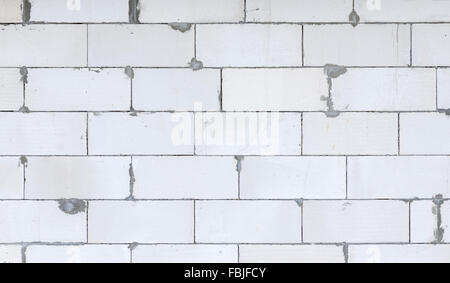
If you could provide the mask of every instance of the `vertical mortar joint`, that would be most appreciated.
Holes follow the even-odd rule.
[[[133,161],[132,159],[129,165],[129,176],[130,180],[129,185],[129,190],[130,194],[127,198],[126,200],[133,201],[135,201],[134,194],[134,187],[136,180],[134,172]]]
[[[437,227],[434,232],[435,239],[435,243],[438,244],[443,242],[443,241],[445,230],[442,226],[442,213],[441,209],[442,205],[444,202],[443,195],[438,194],[440,195],[436,195],[433,199],[434,206],[432,211],[435,216],[436,214],[437,222]]]
[[[23,24],[28,24],[30,21],[31,15],[31,11],[32,5],[29,0],[23,0],[22,5],[22,20]]]
[[[140,15],[140,4],[139,0],[129,0],[129,23],[132,24],[136,24],[140,23],[139,19]]]
[[[337,79],[338,78],[342,75],[346,74],[348,70],[343,66],[336,65],[332,64],[328,64],[324,66],[324,74],[325,74],[327,78],[328,90],[328,95],[326,96],[322,96],[321,99],[322,101],[326,101],[327,106],[327,110],[324,112],[328,118],[335,118],[339,116],[340,115],[340,111],[335,110],[334,107],[334,103],[332,95],[333,83],[333,79]]]

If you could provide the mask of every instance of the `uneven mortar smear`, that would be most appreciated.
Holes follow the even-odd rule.
[[[340,112],[335,110],[334,107],[334,103],[332,99],[332,95],[333,79],[335,79],[339,77],[347,72],[346,68],[342,66],[327,64],[324,68],[324,72],[327,77],[328,89],[328,97],[321,97],[322,101],[326,101],[327,103],[327,110],[325,113],[327,117],[331,118],[335,118],[339,116]]]
[[[242,170],[242,161],[244,160],[244,156],[235,156],[235,160],[237,161],[236,170],[239,174]]]
[[[354,9],[350,14],[349,16],[349,20],[351,24],[353,27],[357,27],[360,22],[360,17]]]
[[[189,63],[190,68],[194,71],[197,71],[203,69],[204,65],[203,67],[203,62],[200,61],[195,58],[192,58],[192,59]]]
[[[134,195],[134,185],[136,181],[134,173],[133,163],[131,160],[129,167],[129,175],[130,179],[129,188],[130,193],[129,197],[126,200],[134,201],[135,200]]]
[[[28,23],[30,22],[31,14],[31,10],[32,6],[29,0],[23,0],[22,9],[22,13],[23,11],[22,17],[23,23]]]
[[[27,157],[23,156],[20,157],[20,162],[23,166],[27,166],[28,165],[28,161]]]
[[[63,200],[58,200],[60,210],[67,214],[72,215],[78,214],[86,211],[86,202],[82,200],[74,199],[61,199]]]
[[[140,5],[139,0],[129,0],[129,23],[133,24],[137,24],[141,22],[139,22],[140,10]]]
[[[444,115],[450,116],[450,109],[438,109],[438,112],[441,113],[446,114]]]
[[[21,76],[20,81],[24,83],[24,84],[28,84],[28,70],[26,66],[24,66],[20,68],[20,74]]]
[[[187,32],[188,31],[192,28],[192,24],[188,23],[170,23],[169,26],[174,30],[179,31],[183,33]]]
[[[139,244],[135,242],[133,243],[131,243],[128,247],[131,251],[135,250],[138,246]]]
[[[349,263],[349,245],[347,243],[343,243],[343,250],[345,261],[345,263]]]
[[[442,195],[438,195],[433,198],[433,202],[435,205],[433,208],[433,214],[437,216],[437,228],[434,232],[435,237],[436,239],[436,243],[442,243],[445,231],[442,227],[442,218],[441,207],[444,202],[443,197]]]
[[[21,251],[22,263],[26,263],[27,259],[26,261],[26,254],[28,246],[27,244],[24,244],[21,249]]]
[[[128,66],[126,67],[125,68],[124,72],[130,79],[134,79],[135,74],[133,68],[130,66]]]
[[[20,73],[21,77],[20,80],[23,84],[23,104],[21,108],[17,111],[24,113],[28,113],[30,112],[29,108],[25,106],[25,85],[28,84],[28,70],[26,66],[24,66],[20,68]]]

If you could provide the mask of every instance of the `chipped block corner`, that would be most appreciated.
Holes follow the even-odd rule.
[[[413,0],[0,0],[0,263],[396,263],[450,263],[450,1]]]

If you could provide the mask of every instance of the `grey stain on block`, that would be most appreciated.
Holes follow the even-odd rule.
[[[25,84],[29,83],[28,82],[28,71],[27,67],[24,66],[20,68],[20,74],[21,76],[20,81],[24,83]]]
[[[130,79],[134,79],[135,74],[133,68],[131,66],[127,66],[124,71],[124,72]]]
[[[87,206],[85,201],[76,199],[63,199],[58,201],[59,205],[59,209],[65,213],[71,215],[75,215],[86,211]]]
[[[242,162],[244,159],[244,157],[242,156],[235,156],[236,164],[236,170],[239,174],[242,170]]]
[[[186,23],[170,23],[169,26],[174,30],[179,31],[183,33],[187,32],[187,31],[191,30],[192,26],[192,24]]]
[[[438,195],[433,198],[433,200],[434,206],[432,211],[435,216],[436,214],[437,222],[437,227],[434,232],[435,240],[436,243],[442,243],[445,231],[442,226],[442,216],[441,207],[444,202],[443,197],[442,195]]]
[[[450,109],[438,109],[438,112],[441,113],[446,114],[444,115],[450,116]]]
[[[303,207],[303,203],[304,203],[303,199],[299,199],[295,200],[296,204],[300,207]]]
[[[349,263],[349,245],[347,243],[343,243],[343,251],[344,255],[345,263]]]
[[[136,243],[131,243],[128,247],[131,251],[135,250],[138,246],[140,244]]]
[[[129,0],[129,23],[134,24],[141,23],[139,22],[140,10],[140,5],[139,0]]]
[[[29,0],[23,0],[22,7],[22,17],[23,23],[28,23],[30,22],[31,14],[31,10],[32,6]]]
[[[354,9],[350,14],[349,17],[349,21],[353,27],[357,27],[360,22],[360,17]]]
[[[129,188],[130,194],[126,200],[130,200],[133,201],[135,200],[134,195],[134,187],[136,180],[134,172],[133,163],[131,160],[129,167],[129,179],[130,177]]]
[[[347,69],[345,67],[337,65],[330,64],[326,64],[324,68],[324,73],[327,77],[328,89],[328,96],[322,96],[321,99],[322,101],[326,101],[327,109],[328,110],[324,112],[328,118],[335,118],[339,116],[340,112],[335,110],[334,107],[334,102],[332,97],[333,79],[337,79],[338,78],[346,73],[347,73]]]
[[[30,109],[26,106],[24,105],[17,111],[24,113],[30,113]]]
[[[21,249],[21,253],[22,263],[26,263],[26,254],[28,246],[27,244],[24,244]]]
[[[204,65],[203,67],[203,62],[200,61],[195,58],[192,58],[192,59],[189,63],[190,68],[194,71],[197,71],[203,69]]]
[[[26,156],[22,156],[21,155],[20,160],[21,165],[26,166],[28,165],[28,160]]]

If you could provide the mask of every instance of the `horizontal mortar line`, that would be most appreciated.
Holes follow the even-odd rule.
[[[314,246],[318,245],[327,246],[335,246],[340,247],[345,243],[341,242],[333,242],[323,243],[319,242],[291,243],[227,243],[209,243],[205,242],[199,243],[151,243],[147,242],[141,243],[137,242],[117,243],[112,243],[92,242],[88,243],[78,242],[74,243],[56,242],[15,242],[11,243],[0,243],[1,246],[15,246],[20,245],[33,246],[37,245],[46,246],[90,246],[94,245],[117,246],[124,246],[133,244],[137,244],[139,246],[156,246],[163,245],[172,246],[170,245],[179,246],[183,245],[190,246],[202,246],[209,245],[214,246],[227,245],[231,246],[238,245],[261,246],[293,246],[291,247],[300,246]],[[360,242],[346,243],[344,244],[357,246],[364,245],[402,245],[406,246],[421,245],[444,246],[450,245],[450,243],[441,243],[437,244],[432,242],[411,243],[407,242],[378,242],[374,243]]]
[[[328,111],[324,110],[311,110],[305,111],[297,110],[288,111],[266,110],[263,111],[259,110],[223,110],[225,111],[215,110],[196,111],[190,110],[136,110],[132,111],[128,110],[112,110],[108,111],[102,110],[98,111],[92,110],[32,110],[25,112],[17,110],[0,110],[0,113],[18,113],[26,115],[36,113],[77,113],[84,114],[88,113],[96,116],[95,114],[119,113],[120,114],[156,114],[160,113],[175,114],[182,113],[201,114],[199,113],[211,114],[218,113],[216,114],[238,113],[246,113],[250,114],[255,113],[299,113],[297,114],[306,113],[322,113],[324,114]],[[385,114],[426,113],[436,113],[446,115],[440,111],[443,109],[438,109],[436,110],[354,110],[350,111],[346,110],[345,111],[335,110],[342,114],[349,113],[374,113]],[[330,118],[331,120],[334,118]]]
[[[110,199],[80,198],[78,199],[91,202],[98,202],[102,201],[107,202],[121,202],[126,203],[159,201],[162,202],[188,202],[199,201],[203,202],[226,201],[231,201],[248,202],[252,201],[259,202],[269,201],[288,202],[295,202],[301,199],[303,202],[316,201],[314,202],[323,201],[340,201],[344,202],[348,201],[359,202],[357,201],[364,202],[372,201],[376,202],[393,201],[405,202],[416,201],[433,201],[435,198],[420,198],[416,197],[394,198],[350,198],[346,199],[345,197],[341,198],[303,198],[299,196],[298,198],[258,198],[248,199],[250,198],[136,198],[132,200],[128,200],[124,198],[120,199]],[[1,202],[15,202],[19,201],[38,202],[57,202],[63,199],[74,199],[72,198],[66,198],[62,197],[60,198],[56,198],[36,199],[32,198],[10,199],[0,199]],[[450,198],[442,198],[443,201],[448,201]]]
[[[204,66],[202,69],[210,69],[214,70],[229,69],[287,69],[294,69],[298,70],[307,69],[322,69],[327,65],[313,65],[309,66],[235,66],[213,67]],[[97,66],[67,67],[61,66],[27,67],[27,69],[37,70],[42,69],[48,69],[55,70],[62,69],[85,70],[121,70],[130,67],[129,65],[125,66]],[[371,66],[342,65],[343,67],[352,69],[363,69],[361,68],[370,69],[431,69],[442,68],[446,69],[450,68],[449,66],[438,66],[436,65],[430,66]],[[178,69],[191,70],[192,68],[188,66],[180,66],[176,67],[170,66],[131,66],[134,69],[144,70],[165,69],[170,70],[174,69],[174,70]],[[21,69],[23,66],[0,66],[0,69]]]
[[[97,154],[83,155],[55,155],[41,154],[37,155],[29,154],[20,154],[10,155],[0,154],[0,158],[3,157],[15,157],[19,158],[23,156],[32,158],[45,157],[70,157],[76,158],[85,157],[117,157],[233,157],[237,156],[250,157],[262,157],[260,158],[281,157],[343,157],[341,158],[347,157],[351,158],[364,157],[450,157],[450,154],[404,154],[400,155],[394,154],[390,155],[382,154],[377,155],[371,154],[349,155],[339,155],[325,154],[283,155],[254,155],[246,154],[238,153],[240,154],[216,155],[180,154],[105,154],[101,155]]]
[[[326,65],[309,65],[302,66],[298,65],[296,66],[205,66],[201,69],[210,70],[232,69],[243,70],[255,70],[266,69],[270,70],[275,69],[293,69],[297,70],[306,69],[323,69]],[[348,69],[446,69],[450,68],[450,65],[426,65],[421,66],[417,65],[413,66],[407,65],[402,65],[394,66],[396,65],[386,66],[374,66],[352,65],[340,65]],[[73,66],[67,67],[61,66],[27,67],[27,69],[71,69],[78,70],[111,69],[123,69],[130,66],[89,66],[84,65],[82,66]],[[174,69],[172,70],[180,69],[191,70],[192,68],[188,66],[131,66],[134,69],[146,69],[155,70],[160,69],[169,70]],[[0,66],[0,69],[19,69],[23,66]]]
[[[351,25],[351,21],[322,21],[324,22],[316,21],[264,21],[245,21],[247,22],[240,21],[220,22],[214,21],[216,22],[186,21],[175,21],[168,22],[149,22],[131,23],[123,21],[98,22],[96,21],[75,21],[71,22],[61,21],[62,22],[54,21],[31,21],[26,23],[18,22],[11,22],[1,23],[0,26],[10,26],[15,25],[19,26],[36,25],[121,25],[134,26],[157,25],[166,25],[183,23],[201,25],[313,25],[311,26],[320,25]],[[424,24],[429,25],[450,24],[450,21],[362,21],[357,24],[360,25],[405,25]]]

